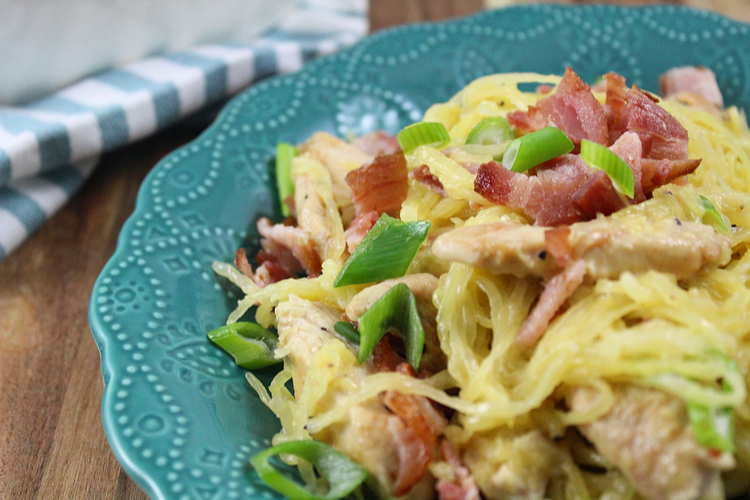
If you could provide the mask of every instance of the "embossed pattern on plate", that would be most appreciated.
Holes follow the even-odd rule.
[[[231,100],[217,120],[200,138],[169,155],[157,165],[142,184],[135,211],[122,230],[116,253],[102,271],[91,296],[90,324],[102,355],[102,369],[106,385],[102,409],[105,430],[114,452],[126,470],[154,499],[277,498],[248,467],[248,457],[266,447],[279,424],[245,382],[242,371],[206,340],[205,331],[222,324],[238,299],[237,292],[215,277],[209,267],[213,260],[230,260],[238,247],[258,245],[254,222],[261,215],[279,218],[271,163],[277,141],[298,142],[320,129],[344,136],[382,129],[393,133],[418,118],[431,103],[445,100],[472,79],[493,72],[526,71],[561,74],[569,64],[590,81],[612,69],[640,87],[658,91],[658,75],[672,66],[701,64],[714,69],[727,102],[750,110],[750,27],[707,12],[667,6],[636,8],[605,6],[572,7],[535,5],[493,11],[446,23],[407,26],[373,35],[348,50],[312,63],[299,73],[267,80]],[[260,378],[269,381],[272,371],[263,371]]]

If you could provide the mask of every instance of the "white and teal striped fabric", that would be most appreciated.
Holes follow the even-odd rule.
[[[221,101],[257,80],[274,74],[295,71],[311,58],[332,52],[361,38],[368,32],[367,1],[309,0],[301,3],[281,24],[252,43],[199,46],[189,50],[146,59],[94,75],[56,93],[21,107],[0,107],[0,262],[68,201],[94,169],[101,154],[154,133],[207,106]]]

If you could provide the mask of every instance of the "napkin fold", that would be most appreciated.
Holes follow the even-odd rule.
[[[91,76],[51,95],[19,107],[0,107],[0,261],[63,206],[90,175],[102,153],[152,134],[207,106],[217,103],[256,81],[272,75],[297,70],[312,58],[333,52],[360,39],[368,32],[367,0],[307,0],[301,2],[281,23],[252,42],[204,45],[183,51],[145,59]]]

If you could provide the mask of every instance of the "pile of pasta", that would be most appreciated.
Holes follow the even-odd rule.
[[[286,382],[297,377],[283,342],[274,355],[284,359],[284,366],[267,389],[251,372],[247,380],[279,418],[283,429],[274,439],[274,444],[295,440],[322,439],[337,431],[352,407],[376,399],[386,391],[423,396],[437,404],[450,419],[442,434],[459,453],[486,497],[503,498],[504,492],[491,490],[500,473],[519,482],[519,497],[639,499],[637,487],[574,429],[599,420],[613,409],[616,384],[655,388],[687,401],[700,400],[712,407],[732,408],[736,430],[733,469],[724,473],[722,487],[705,493],[723,496],[747,491],[750,474],[750,407],[745,391],[750,362],[750,135],[744,116],[735,106],[714,114],[667,99],[658,103],[680,122],[689,134],[689,156],[703,161],[682,185],[669,184],[655,190],[651,198],[607,216],[613,220],[647,219],[701,222],[706,212],[699,195],[707,197],[730,224],[731,260],[684,281],[657,271],[635,274],[626,271],[616,279],[602,279],[579,287],[533,348],[520,350],[513,340],[544,289],[539,278],[494,274],[466,263],[440,261],[430,250],[435,236],[452,229],[494,222],[534,223],[523,212],[492,203],[474,191],[474,175],[460,164],[488,161],[469,152],[447,155],[434,147],[422,146],[406,156],[409,171],[425,164],[447,192],[445,197],[412,178],[399,214],[402,221],[431,221],[431,233],[410,266],[408,274],[429,273],[440,279],[433,297],[437,335],[448,362],[445,370],[420,379],[395,371],[357,375],[360,365],[350,345],[333,336],[311,356],[303,385],[290,392]],[[276,307],[297,298],[321,304],[343,314],[353,297],[368,285],[332,286],[342,266],[346,246],[342,227],[330,239],[340,257],[325,259],[320,277],[287,279],[261,288],[228,264],[214,263],[215,271],[233,281],[245,294],[227,322],[237,321],[256,305],[255,320],[264,327],[277,326]],[[503,74],[484,77],[472,82],[449,101],[431,106],[423,121],[442,123],[450,134],[451,145],[462,144],[479,121],[533,106],[546,95],[518,90],[520,84],[558,84],[561,77],[532,74]],[[590,389],[590,403],[577,412],[565,400],[578,386]],[[431,476],[456,482],[455,472],[443,457],[430,464]],[[317,187],[321,199],[331,198],[331,179],[320,174]],[[291,174],[313,168],[302,156],[294,161]],[[711,387],[713,383],[736,378],[725,392]],[[547,474],[543,491],[535,490],[534,477]],[[736,367],[743,374],[737,384]],[[604,93],[594,93],[603,103]],[[529,437],[544,436],[539,443]]]

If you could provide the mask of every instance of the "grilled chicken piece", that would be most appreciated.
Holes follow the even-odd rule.
[[[333,259],[343,264],[343,255],[345,248],[345,241],[343,237],[343,224],[332,192],[331,175],[318,161],[303,159],[293,164],[291,173],[295,183],[295,206],[297,210],[297,219],[298,227],[308,233],[315,242],[316,249],[322,261]]]
[[[484,497],[490,500],[504,500],[512,498],[540,499],[544,498],[548,483],[551,478],[562,475],[561,465],[565,459],[564,452],[552,441],[536,429],[527,432],[498,429],[486,433],[475,435],[466,446],[463,457]]]
[[[660,391],[629,385],[614,385],[613,389],[617,401],[608,414],[593,422],[579,427],[584,436],[591,442],[602,455],[624,473],[640,493],[649,500],[692,500],[702,498],[704,494],[716,487],[720,472],[735,467],[732,454],[711,452],[697,443],[692,432],[684,403],[674,397]],[[568,403],[575,412],[587,408],[597,396],[593,389],[579,387],[569,398]]]
[[[343,213],[351,212],[346,223],[354,216],[350,189],[345,180],[346,174],[375,158],[355,146],[325,132],[316,132],[308,140],[299,146],[300,155],[307,156],[320,162],[330,173],[332,179],[334,198]]]
[[[644,218],[633,221],[599,219],[570,225],[567,237],[560,238],[560,228],[553,229],[509,223],[495,223],[463,227],[449,232],[437,238],[432,249],[437,257],[444,260],[462,262],[501,274],[510,274],[520,277],[535,276],[549,279],[558,273],[570,262],[583,259],[589,279],[617,278],[624,270],[637,274],[652,270],[673,274],[678,279],[686,279],[711,266],[725,264],[732,255],[728,237],[718,234],[708,225],[670,220],[653,223]]]
[[[435,373],[447,367],[445,355],[440,348],[437,332],[436,320],[437,310],[432,301],[432,297],[439,284],[439,281],[434,275],[423,273],[405,276],[401,278],[387,280],[367,288],[356,295],[350,302],[346,309],[346,315],[350,320],[355,321],[389,290],[394,286],[401,283],[406,284],[415,296],[418,310],[425,332],[425,350],[422,358],[421,367],[431,373]]]
[[[411,437],[407,423],[386,409],[379,400],[373,399],[349,408],[346,418],[325,429],[312,437],[332,446],[358,462],[371,473],[368,483],[380,498],[391,498],[396,479],[403,468],[407,469],[412,464],[402,464],[400,458],[413,444],[404,440]],[[330,344],[342,342],[335,332],[334,324],[343,318],[340,312],[327,306],[291,296],[289,300],[278,305],[275,312],[278,320],[279,348],[276,355],[289,355],[294,368],[293,379],[296,397],[300,396],[316,354]],[[373,371],[372,364],[359,365],[356,361],[356,354],[352,351],[352,363],[348,370],[344,367],[341,372],[341,378],[349,379],[347,383],[339,384],[335,388],[329,387],[326,395],[317,406],[321,412],[334,405],[336,400],[355,390],[362,379]],[[426,473],[417,484],[405,495],[399,498],[419,500],[432,498],[434,479]]]

